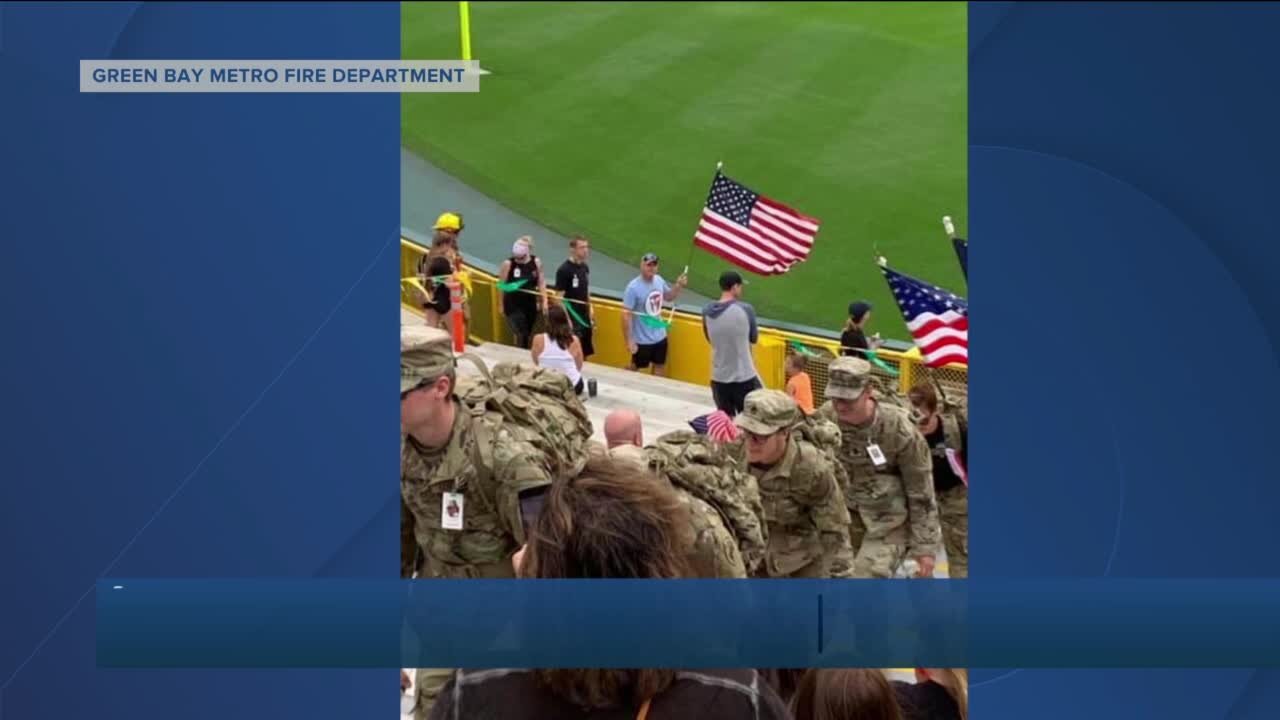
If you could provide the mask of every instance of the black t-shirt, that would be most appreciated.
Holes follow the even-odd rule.
[[[528,256],[524,262],[518,262],[513,258],[509,258],[510,264],[507,281],[514,282],[522,280],[527,281],[516,291],[503,293],[503,304],[505,312],[521,311],[531,315],[536,314],[538,305],[536,292],[538,288],[539,276],[536,256]]]
[[[936,428],[933,432],[924,435],[931,451],[933,463],[933,476],[936,493],[940,493],[962,484],[960,477],[954,472],[946,455],[947,446],[942,422],[940,418]],[[958,453],[963,462],[963,448],[952,448]],[[962,431],[962,443],[965,438]]]
[[[841,354],[846,356],[865,357],[865,353],[849,348],[856,348],[864,350],[869,349],[869,343],[863,331],[858,328],[846,330],[842,333],[840,343],[842,347]]]
[[[576,263],[568,259],[556,270],[555,289],[571,301],[570,306],[582,319],[589,322],[589,266],[585,263]],[[575,320],[573,324],[577,325],[579,321]]]
[[[451,292],[449,287],[443,283],[435,283],[432,292],[432,296],[429,302],[424,303],[424,308],[433,310],[442,315],[448,312],[451,308]]]

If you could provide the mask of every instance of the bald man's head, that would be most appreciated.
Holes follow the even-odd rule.
[[[641,417],[635,412],[627,409],[620,409],[612,412],[606,417],[604,425],[604,432],[607,444],[609,448],[630,444],[638,447],[643,446],[643,434]]]

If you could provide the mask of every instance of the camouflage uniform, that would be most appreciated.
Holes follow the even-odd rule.
[[[848,567],[850,557],[843,556],[835,572],[840,576],[890,578],[907,557],[936,556],[940,539],[938,512],[932,478],[932,464],[928,446],[905,409],[878,401],[872,421],[858,427],[839,421],[830,399],[816,413],[818,417],[836,422],[842,433],[840,461],[847,473],[846,499],[852,516],[851,546],[856,554],[852,559],[852,572]],[[858,399],[870,382],[871,366],[866,360],[844,356],[830,363],[827,398]],[[877,467],[869,449],[874,443],[883,454],[884,464]]]
[[[735,423],[744,430],[759,435],[788,432],[788,441],[782,458],[770,468],[750,466],[749,473],[757,479],[767,530],[767,552],[760,574],[769,577],[829,578],[832,563],[839,554],[848,551],[850,518],[833,463],[819,447],[804,438],[798,427],[803,417],[794,399],[782,392],[774,390],[755,390],[746,397],[744,411],[735,418]]]
[[[419,578],[514,578],[511,557],[526,540],[517,497],[521,491],[550,485],[549,476],[536,459],[540,456],[528,443],[517,441],[501,426],[490,428],[494,440],[492,468],[479,468],[475,462],[475,423],[491,421],[473,416],[455,399],[454,425],[448,443],[442,448],[426,448],[409,435],[401,438],[401,573],[406,578],[416,571]],[[455,362],[448,333],[423,326],[403,326],[401,333],[401,389],[403,393],[454,370]],[[426,718],[432,702],[452,672],[442,669],[420,669],[416,671],[417,718]],[[463,496],[462,530],[444,529],[445,493],[457,493]]]
[[[696,578],[747,578],[743,559],[734,535],[730,532],[723,517],[712,505],[673,483],[672,486],[690,513],[693,530],[693,545],[689,550],[690,563]],[[611,450],[610,454],[625,461],[634,463],[648,471],[652,468],[648,456],[648,450],[631,445],[624,445]]]
[[[937,493],[941,529],[948,562],[948,576],[952,578],[966,578],[968,566],[967,533],[967,499],[968,489],[966,485],[960,484],[947,490]],[[932,449],[936,457],[941,453],[941,462],[946,462],[945,451],[949,448],[963,454],[966,450],[961,429],[960,420],[954,412],[945,409],[939,420],[942,424],[945,443],[944,447]]]

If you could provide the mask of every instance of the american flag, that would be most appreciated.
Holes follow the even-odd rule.
[[[807,259],[821,222],[750,190],[717,171],[714,179],[694,237],[695,245],[709,251],[742,268],[761,275],[785,274],[794,264]]]
[[[707,436],[712,440],[718,442],[730,442],[736,439],[739,430],[727,413],[718,410],[712,413],[694,418],[689,424],[696,433]]]
[[[882,266],[882,270],[916,344],[929,367],[939,367],[954,363],[967,365],[968,351],[968,312],[967,301],[944,289],[907,276]]]

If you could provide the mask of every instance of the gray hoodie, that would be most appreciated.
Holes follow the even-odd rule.
[[[751,345],[758,341],[758,329],[754,308],[747,302],[732,300],[727,302],[715,301],[704,307],[703,314],[704,334],[712,346],[713,354],[712,381],[719,383],[731,383],[744,382],[758,378],[751,353]]]

